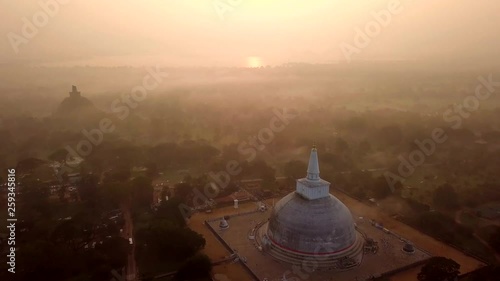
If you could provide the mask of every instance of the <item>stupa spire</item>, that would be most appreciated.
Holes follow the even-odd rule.
[[[319,173],[320,175],[319,166],[317,151],[315,144],[313,147],[311,151],[309,162],[307,172],[307,179],[312,181],[316,181],[320,180]]]
[[[72,90],[70,93],[69,91],[70,97],[80,97],[81,95],[79,91],[78,91],[76,86],[74,85],[72,85]]]

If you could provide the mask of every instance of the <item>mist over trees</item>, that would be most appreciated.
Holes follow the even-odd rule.
[[[129,115],[123,119],[113,110],[112,103],[123,99],[141,78],[142,70],[133,68],[44,68],[14,69],[10,75],[53,77],[42,84],[23,84],[21,79],[0,88],[4,100],[0,105],[0,169],[16,168],[22,180],[22,227],[28,230],[18,238],[27,243],[20,253],[23,257],[43,255],[44,251],[54,255],[59,264],[40,259],[26,259],[28,269],[19,276],[35,278],[37,270],[59,272],[53,280],[64,280],[79,270],[87,270],[96,278],[110,275],[110,271],[123,265],[128,241],[101,237],[116,236],[120,223],[115,227],[97,228],[101,223],[89,219],[123,207],[129,201],[134,220],[141,222],[137,228],[137,254],[141,257],[154,257],[166,264],[174,262],[180,272],[176,278],[192,278],[186,267],[196,266],[210,272],[206,257],[197,255],[205,245],[205,239],[189,229],[178,206],[194,207],[194,190],[202,190],[228,170],[228,162],[238,168],[217,195],[223,197],[238,191],[241,180],[262,179],[262,190],[278,196],[293,189],[295,179],[306,176],[308,154],[312,145],[318,147],[321,177],[337,188],[361,200],[374,202],[413,226],[458,247],[470,248],[472,253],[490,258],[500,248],[485,227],[475,228],[460,219],[463,213],[472,214],[474,221],[489,215],[489,206],[500,200],[500,184],[497,173],[500,168],[500,100],[494,94],[467,118],[461,118],[459,127],[455,128],[457,115],[451,121],[443,115],[474,92],[480,72],[443,69],[431,71],[397,64],[384,68],[377,64],[355,65],[297,65],[254,69],[164,69],[172,75],[162,85],[148,93],[147,98],[129,108]],[[423,163],[411,164],[416,151],[422,151],[421,143],[431,138],[434,128],[441,128],[448,140],[434,146],[432,153],[424,153]],[[71,84],[77,84],[85,100],[68,103],[67,99]],[[170,201],[153,202],[157,181],[167,182],[160,197],[169,196]],[[398,176],[393,185],[388,184],[386,171]],[[102,119],[113,131],[100,131]],[[87,250],[83,250],[97,240],[104,243]],[[478,234],[485,239],[486,245],[477,242]],[[170,252],[183,258],[175,262]]]

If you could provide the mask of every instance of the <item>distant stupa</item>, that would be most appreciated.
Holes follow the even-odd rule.
[[[77,90],[77,86],[73,85],[72,86],[72,90],[73,91],[69,92],[70,97],[73,98],[79,98],[81,97],[81,93],[78,91]]]
[[[69,93],[69,97],[66,97],[61,103],[56,113],[59,115],[72,115],[76,114],[77,115],[84,112],[89,113],[95,113],[96,109],[90,101],[86,98],[82,96],[80,90],[79,92],[76,85],[72,85],[72,89]]]

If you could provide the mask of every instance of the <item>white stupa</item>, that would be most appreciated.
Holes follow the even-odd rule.
[[[300,265],[305,260],[321,257],[318,261],[318,268],[323,269],[335,269],[344,270],[360,264],[363,253],[363,237],[355,228],[354,220],[348,208],[338,199],[329,192],[330,183],[320,178],[317,150],[314,146],[311,152],[306,177],[296,181],[296,190],[282,198],[275,206],[268,222],[259,231],[259,238],[269,254],[278,260],[293,264]]]

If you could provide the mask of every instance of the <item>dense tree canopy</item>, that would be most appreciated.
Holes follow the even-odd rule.
[[[133,201],[134,206],[139,207],[149,207],[152,202],[153,198],[153,188],[152,183],[152,179],[144,176],[140,176],[135,178],[131,182],[131,194]]]
[[[500,266],[498,265],[489,265],[469,273],[463,279],[463,281],[496,281],[499,279],[500,273]]]
[[[148,228],[140,229],[137,234],[137,238],[138,243],[147,245],[144,249],[159,259],[164,260],[178,259],[182,260],[193,255],[205,246],[205,239],[199,234],[188,228],[178,227],[164,220],[162,221],[155,221],[151,222]]]
[[[451,259],[446,258],[442,257],[433,257],[423,266],[420,272],[417,277],[419,281],[454,281],[459,274],[460,265]]]
[[[200,281],[208,279],[210,277],[210,273],[212,269],[211,260],[206,255],[202,254],[197,254],[186,261],[179,269],[174,277],[175,281],[195,281],[200,280]]]
[[[500,227],[497,226],[495,230],[490,236],[488,240],[492,248],[498,253],[500,253]]]
[[[438,206],[450,209],[450,208],[454,208],[458,206],[458,195],[454,188],[449,184],[445,184],[440,186],[434,191],[433,197],[433,201],[436,206]]]
[[[184,215],[189,218],[195,190],[203,191],[213,174],[226,171],[229,162],[235,160],[240,168],[219,196],[228,195],[238,188],[238,180],[261,178],[263,189],[276,188],[275,176],[305,177],[310,146],[316,142],[319,152],[321,177],[350,194],[362,199],[373,197],[381,199],[391,194],[379,171],[388,169],[397,175],[400,164],[399,154],[405,157],[420,147],[416,142],[431,138],[435,128],[442,128],[450,140],[436,145],[435,150],[411,176],[405,178],[405,187],[412,187],[408,198],[393,198],[405,221],[435,237],[473,252],[483,245],[476,240],[473,228],[454,222],[453,211],[462,202],[481,211],[484,204],[500,200],[498,173],[500,165],[500,108],[496,99],[491,99],[456,129],[440,115],[447,106],[457,102],[457,87],[469,88],[478,78],[465,79],[462,71],[429,76],[419,71],[407,71],[393,64],[390,68],[355,66],[340,70],[336,67],[315,65],[251,69],[227,69],[169,70],[177,80],[176,86],[163,88],[132,110],[126,120],[121,120],[113,113],[77,111],[71,114],[50,115],[61,101],[60,82],[47,79],[47,73],[83,81],[97,81],[95,88],[86,91],[101,91],[89,96],[94,104],[105,107],[122,95],[122,90],[143,78],[144,71],[132,68],[34,68],[22,70],[19,75],[37,72],[34,80],[17,77],[18,85],[5,88],[0,121],[0,165],[3,169],[17,167],[18,178],[22,181],[16,201],[19,233],[21,277],[32,281],[48,276],[57,281],[72,278],[106,280],[111,268],[120,268],[124,241],[115,241],[120,226],[95,228],[99,220],[112,209],[125,207],[129,197],[133,199],[134,228],[139,235],[136,245],[140,251],[161,254],[158,250],[196,254],[203,241],[187,229]],[[67,175],[53,178],[54,161],[65,162],[70,147],[76,152],[86,138],[82,130],[95,132],[103,116],[112,120],[115,130],[93,146],[89,155],[81,155],[84,161],[68,173],[79,173],[84,177],[80,183],[70,184]],[[170,181],[176,192],[164,190],[162,197],[168,194],[171,199],[154,209],[148,208],[153,196],[151,181]],[[439,96],[433,91],[412,92],[413,86],[436,85]],[[88,241],[100,242],[103,235],[114,237],[93,249],[84,249]],[[192,73],[211,83],[185,84],[183,77],[193,78]],[[226,74],[232,77],[251,78],[251,83],[240,84],[240,79],[211,79]],[[492,238],[487,242],[498,251],[498,239]],[[172,245],[165,237],[170,236],[182,242]],[[68,184],[58,188],[58,179]],[[392,208],[382,200],[381,207]],[[288,112],[294,116],[285,121]],[[6,72],[17,71],[9,66]],[[439,211],[432,212],[429,204]],[[68,192],[71,185],[76,191]],[[311,81],[302,77],[315,77]]]
[[[284,165],[284,175],[291,178],[296,179],[302,178],[305,176],[307,169],[307,164],[303,161],[297,160],[293,160],[288,162]]]

